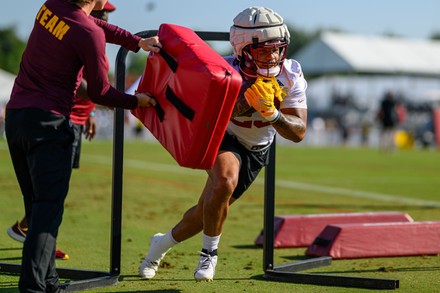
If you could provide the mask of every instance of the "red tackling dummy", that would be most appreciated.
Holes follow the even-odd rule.
[[[426,221],[424,222],[400,222],[378,223],[361,223],[337,224],[327,225],[316,238],[306,251],[306,255],[311,256],[330,256],[334,259],[340,259],[376,257],[404,256],[423,255],[438,255],[440,252],[440,221]]]
[[[156,107],[138,108],[131,111],[152,133],[181,166],[199,169],[208,169],[212,167],[230,118],[242,81],[240,74],[236,71],[217,53],[193,31],[185,27],[169,24],[162,24],[159,28],[158,34],[162,47],[161,53],[149,53],[146,66],[137,91],[150,93],[159,103]]]

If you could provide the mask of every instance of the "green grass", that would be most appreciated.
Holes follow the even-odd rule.
[[[202,239],[199,235],[175,247],[167,256],[156,278],[149,281],[141,280],[136,270],[148,249],[149,237],[155,233],[168,231],[189,207],[196,203],[206,178],[205,171],[185,169],[178,166],[170,155],[158,144],[132,141],[126,141],[125,146],[122,238],[122,279],[118,285],[94,290],[90,292],[367,292],[372,290],[272,282],[263,279],[262,249],[254,246],[254,242],[263,226],[263,173],[244,196],[232,207],[221,239],[216,277],[213,283],[196,283],[193,279],[193,271],[197,264]],[[408,213],[417,221],[440,220],[440,152],[416,150],[384,154],[375,149],[327,148],[313,148],[297,145],[293,147],[278,147],[276,165],[276,215],[313,214],[345,212],[396,211]],[[74,170],[57,246],[70,254],[70,261],[57,261],[58,267],[109,271],[112,143],[107,141],[84,143],[80,170]],[[414,256],[340,260],[334,260],[330,266],[313,269],[305,272],[364,277],[400,279],[400,292],[440,292],[440,256]],[[23,216],[23,204],[4,139],[0,141],[0,186],[1,202],[0,227],[0,262],[20,263],[21,244],[10,239],[4,230]],[[305,259],[305,248],[275,249],[274,261],[276,265]],[[0,274],[0,293],[17,292],[18,275]]]

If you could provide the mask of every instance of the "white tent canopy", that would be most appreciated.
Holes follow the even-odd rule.
[[[403,99],[410,102],[437,102],[440,89],[440,41],[406,39],[381,36],[369,36],[344,33],[324,32],[294,55],[294,59],[299,61],[305,74],[314,77],[309,79],[307,94],[310,98],[310,108],[318,110],[331,108],[333,95],[350,96],[357,105],[372,110],[376,109],[385,92],[392,91]]]
[[[430,76],[440,76],[440,41],[426,40],[417,40],[380,36],[369,36],[341,33],[325,32],[297,53],[293,58],[300,62],[304,72],[311,74],[342,73],[362,73],[415,75]]]
[[[12,89],[15,79],[15,75],[12,74],[0,69],[0,103],[5,103],[9,100]]]

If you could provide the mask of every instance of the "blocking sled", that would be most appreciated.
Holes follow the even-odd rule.
[[[334,259],[364,258],[373,257],[407,256],[424,255],[438,255],[440,252],[440,221],[423,221],[421,222],[399,222],[377,223],[352,223],[327,225],[316,238],[312,244],[306,249],[306,255],[311,256],[330,256]]]
[[[216,52],[191,29],[173,24],[162,24],[159,28],[158,35],[163,49],[158,53],[150,53],[147,59],[146,66],[138,87],[138,91],[150,93],[157,101],[157,106],[132,110],[132,114],[142,122],[181,166],[197,169],[210,169],[213,164],[226,129],[242,82],[240,74],[236,71]]]
[[[274,220],[274,230],[275,234],[274,243],[274,248],[305,247],[309,246],[326,226],[332,224],[359,223],[397,222],[412,222],[413,220],[409,214],[398,212],[363,212],[361,213],[340,213],[320,214],[290,215],[276,216]],[[255,245],[263,245],[263,230],[255,241]]]

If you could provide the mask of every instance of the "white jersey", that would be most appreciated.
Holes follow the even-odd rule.
[[[231,118],[227,129],[228,133],[237,137],[238,141],[250,150],[264,149],[264,146],[269,146],[272,142],[276,133],[275,128],[261,116],[258,112],[254,112],[251,116],[242,116]],[[285,108],[298,108],[307,109],[307,100],[306,95],[307,83],[303,75],[300,64],[296,60],[290,59],[285,59],[282,70],[277,77],[278,84],[288,93],[280,104],[280,109]],[[240,71],[238,65],[233,65],[236,56],[229,56],[225,57],[226,61],[238,71]]]

